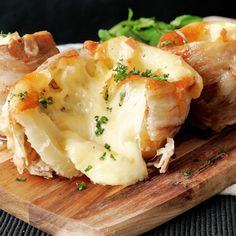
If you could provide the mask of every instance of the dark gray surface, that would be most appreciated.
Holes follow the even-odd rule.
[[[231,236],[236,235],[236,197],[228,196],[215,196],[207,201],[183,214],[170,221],[163,225],[155,229],[144,234],[143,236],[196,236]],[[0,210],[0,235],[3,236],[26,236],[30,235],[35,236],[46,236],[49,235],[31,226],[24,222],[19,220],[3,211]]]

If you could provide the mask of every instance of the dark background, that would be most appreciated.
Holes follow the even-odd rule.
[[[81,42],[87,39],[97,40],[97,32],[99,28],[109,28],[116,23],[127,18],[128,6],[134,10],[134,19],[143,16],[149,17],[154,16],[159,20],[169,21],[181,14],[190,14],[202,16],[213,15],[218,15],[236,18],[235,0],[227,1],[191,0],[193,1],[179,0],[105,0],[7,0],[0,0],[0,31],[7,32],[11,32],[18,31],[21,35],[25,33],[32,33],[41,30],[48,30],[53,34],[57,43],[62,43]]]

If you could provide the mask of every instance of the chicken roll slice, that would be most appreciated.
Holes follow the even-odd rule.
[[[146,178],[148,174],[146,161],[158,154],[158,159],[151,162],[165,173],[174,148],[173,137],[179,129],[187,117],[191,100],[198,97],[202,89],[202,80],[199,74],[180,58],[168,52],[137,42],[132,39],[124,37],[111,39],[101,44],[90,41],[85,42],[84,48],[79,51],[71,50],[57,55],[51,58],[34,72],[27,75],[15,84],[8,98],[9,102],[4,105],[5,117],[9,124],[5,126],[11,149],[16,150],[15,162],[22,160],[20,169],[26,167],[28,159],[24,143],[27,141],[45,164],[59,175],[69,177],[82,173],[88,176],[94,183],[113,185],[129,185]],[[20,93],[26,94],[23,98],[16,95]]]
[[[172,52],[180,56],[196,70],[203,78],[204,87],[201,96],[192,103],[190,114],[190,122],[196,126],[203,129],[210,128],[216,131],[220,131],[225,127],[236,123],[236,24],[228,22],[201,22],[188,25],[179,30],[168,33],[161,38],[159,45],[161,48]]]

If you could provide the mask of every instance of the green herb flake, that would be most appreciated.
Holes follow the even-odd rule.
[[[76,183],[76,189],[80,191],[82,191],[86,189],[87,189],[87,184],[84,182],[80,182],[82,183]]]
[[[111,151],[111,146],[109,144],[105,143],[104,147],[108,150]]]
[[[99,159],[101,160],[105,160],[106,156],[106,152],[105,151]]]
[[[112,112],[112,107],[106,107],[107,111]]]
[[[93,167],[90,165],[89,165],[83,170],[86,172],[90,171]]]
[[[107,85],[105,91],[105,92],[103,97],[105,101],[108,101],[109,97],[109,93]]]
[[[114,160],[115,162],[116,160],[115,156],[111,153],[110,156],[110,158]]]
[[[26,90],[25,92],[21,92],[17,94],[11,94],[10,99],[10,100],[14,98],[15,97],[20,97],[18,98],[22,101],[28,96],[28,92]]]
[[[125,92],[121,92],[120,95],[119,106],[122,106],[124,102],[124,100],[126,96],[126,92],[124,91]]]
[[[190,170],[187,170],[182,174],[187,177],[191,176],[191,174]]]
[[[53,98],[51,97],[46,98],[42,97],[43,98],[39,98],[39,103],[42,104],[43,107],[45,108],[49,107],[47,106],[53,104]]]
[[[16,178],[16,181],[19,182],[24,182],[28,179],[26,178]]]
[[[130,74],[126,71],[128,71],[128,67],[124,65],[119,62],[118,61],[117,66],[113,71],[117,72],[116,73],[114,79],[114,81],[118,83],[119,82],[130,76]]]
[[[105,129],[103,127],[104,124],[108,124],[106,123],[110,120],[105,116],[100,116],[102,117],[98,116],[93,117],[95,118],[96,123],[96,127],[95,132],[96,136],[98,136],[102,135]]]
[[[167,79],[169,76],[169,74],[154,74],[151,69],[146,69],[146,70],[142,72],[143,71],[137,70],[134,66],[129,72],[127,66],[123,65],[119,62],[118,61],[117,66],[113,71],[117,72],[116,73],[114,79],[115,82],[120,82],[132,75],[137,75],[141,77],[143,77],[155,79],[162,81],[167,81]]]

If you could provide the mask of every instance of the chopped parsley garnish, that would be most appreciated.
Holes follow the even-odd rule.
[[[112,112],[112,107],[106,107],[107,111]]]
[[[86,172],[90,171],[93,167],[90,165],[89,165],[83,170]]]
[[[167,41],[162,41],[161,44],[161,46],[167,46],[171,45],[176,46],[176,42],[175,41],[171,41],[165,40]]]
[[[115,162],[116,159],[114,155],[112,154],[110,154],[110,158],[114,160]]]
[[[105,143],[104,147],[108,150],[111,151],[111,146],[109,144]]]
[[[169,74],[161,74],[163,75],[158,74],[154,74],[150,69],[146,69],[146,70],[142,72],[133,67],[130,71],[128,71],[128,67],[124,65],[119,62],[118,61],[117,66],[113,71],[117,72],[116,73],[114,79],[115,82],[120,82],[132,75],[138,75],[138,76],[150,78],[159,80],[163,81],[167,81]]]
[[[107,124],[108,120],[109,119],[105,116],[100,116],[102,117],[98,116],[93,117],[95,118],[96,124],[96,128],[95,132],[96,136],[98,136],[102,135],[104,131],[103,124]]]
[[[192,173],[188,170],[186,170],[183,174],[184,176],[189,177],[191,174]]]
[[[52,97],[45,98],[43,97],[39,99],[40,105],[41,103],[43,107],[45,108],[49,107],[47,106],[53,104],[53,100]]]
[[[105,151],[99,159],[101,160],[105,160],[106,156],[106,152]]]
[[[76,183],[76,189],[80,191],[82,191],[86,189],[87,188],[87,184],[84,182],[80,182],[82,183]]]
[[[105,101],[108,101],[109,97],[109,93],[107,85],[105,91],[105,92],[103,97]]]
[[[113,71],[117,72],[116,73],[114,79],[115,82],[119,82],[125,79],[130,76],[130,73],[128,73],[128,67],[124,65],[119,62],[117,65],[117,66]]]
[[[125,90],[124,92],[121,92],[120,95],[119,106],[122,106],[126,95],[126,94]]]
[[[12,99],[14,97],[19,97],[22,102],[28,95],[28,93],[26,90],[25,92],[21,92],[17,94],[11,94],[10,99]]]
[[[26,178],[16,178],[16,181],[20,182],[24,182],[28,179]]]

